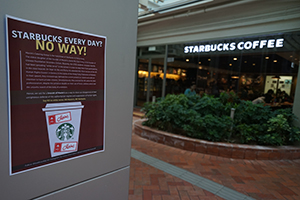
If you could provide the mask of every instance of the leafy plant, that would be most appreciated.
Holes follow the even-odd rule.
[[[291,109],[283,109],[272,111],[270,107],[259,104],[254,104],[250,101],[242,101],[233,93],[222,93],[218,99],[212,96],[205,95],[201,98],[196,95],[187,96],[183,94],[177,95],[168,95],[164,98],[159,98],[157,102],[149,102],[144,105],[143,110],[147,119],[143,124],[158,129],[195,138],[203,139],[211,141],[226,141],[247,144],[276,145],[283,145],[292,143],[300,140],[300,131],[298,127],[293,126],[293,122],[296,118]],[[234,121],[229,117],[231,108],[235,108]]]
[[[236,129],[237,133],[236,132],[235,138],[239,143],[246,144],[252,144],[252,143],[256,144],[260,143],[260,138],[266,130],[267,129],[266,126],[257,124],[239,124],[241,125],[237,125]]]
[[[269,125],[267,130],[268,134],[266,134],[270,137],[266,138],[267,139],[271,140],[268,142],[271,143],[275,145],[280,145],[284,144],[289,143],[289,141],[297,140],[297,138],[293,135],[298,133],[298,137],[299,135],[299,129],[298,131],[294,128],[292,128],[288,122],[288,118],[286,117],[282,114],[278,114],[276,117],[272,117],[268,122]],[[299,141],[299,136],[298,139]]]
[[[234,105],[235,104],[239,104],[241,101],[236,93],[232,92],[226,93],[228,92],[222,92],[220,95],[220,99],[221,103],[225,105],[229,103],[230,104]]]
[[[211,141],[223,141],[226,136],[229,133],[232,122],[231,118],[227,116],[218,117],[211,115],[213,114],[207,114],[209,115],[200,116],[202,115],[197,115],[190,123],[183,126],[183,130],[185,130],[187,135],[191,137],[196,138],[203,139]]]
[[[264,106],[261,104],[254,104],[250,101],[241,101],[241,103],[236,107],[235,116],[235,123],[238,124],[262,124],[267,123],[268,119],[272,116],[272,112],[269,106]]]
[[[211,114],[212,115],[217,116],[221,116],[223,115],[225,110],[225,106],[220,102],[218,98],[214,98],[213,96],[204,95],[203,97],[196,102],[195,103],[191,108],[201,115],[202,116]]]
[[[283,117],[287,119],[287,121],[289,124],[290,126],[294,121],[294,119],[295,121],[297,117],[292,113],[292,109],[291,108],[287,108],[285,109],[279,109],[274,111],[273,113],[273,117],[279,115],[283,115]]]

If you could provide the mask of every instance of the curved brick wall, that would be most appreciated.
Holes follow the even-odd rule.
[[[139,120],[134,123],[134,133],[139,136],[150,140],[156,142],[171,146],[190,151],[218,156],[230,158],[256,160],[277,160],[286,159],[291,160],[300,158],[300,148],[288,146],[273,147],[269,147],[254,145],[247,145],[233,144],[217,142],[211,142],[203,140],[194,139],[153,129],[142,125],[142,120]]]

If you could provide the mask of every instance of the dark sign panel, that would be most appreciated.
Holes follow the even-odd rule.
[[[10,114],[10,132],[10,175],[38,168],[44,166],[90,154],[104,151],[104,129],[105,107],[105,61],[106,37],[47,25],[7,16],[7,53]]]

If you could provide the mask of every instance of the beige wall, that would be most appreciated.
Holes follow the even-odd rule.
[[[0,186],[0,199],[31,199],[37,197],[41,199],[107,199],[120,200],[127,199],[128,194],[132,115],[136,43],[138,0],[128,1],[119,0],[107,1],[102,0],[94,1],[80,1],[54,0],[50,1],[42,0],[9,0],[0,0],[0,14],[1,18],[0,27],[0,120]],[[104,153],[99,153],[38,169],[15,175],[9,176],[8,102],[5,38],[5,14],[28,20],[99,35],[107,36],[106,61],[107,68],[106,79],[107,86],[105,136],[105,149]],[[26,148],[23,153],[26,154]]]

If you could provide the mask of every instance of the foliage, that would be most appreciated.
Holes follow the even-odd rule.
[[[195,138],[203,139],[211,141],[222,141],[223,138],[228,134],[229,134],[232,123],[232,119],[229,117],[224,115],[220,117],[216,116],[211,115],[213,114],[210,114],[202,116],[200,115],[196,115],[194,119],[189,122],[191,123],[183,125],[183,128],[187,135],[188,136]]]
[[[225,106],[225,104],[229,104],[233,105],[235,104],[239,104],[241,101],[236,93],[232,92],[226,93],[228,92],[222,92],[220,95],[220,100]]]
[[[269,106],[264,106],[261,104],[254,104],[250,101],[241,101],[241,103],[237,105],[235,112],[235,117],[234,115],[235,122],[237,125],[240,124],[262,124],[267,123],[268,120],[271,116],[271,110]]]
[[[272,111],[270,107],[259,104],[254,104],[250,101],[242,101],[233,93],[222,93],[218,99],[212,96],[205,95],[201,98],[196,95],[191,95],[187,96],[183,94],[177,95],[168,95],[164,98],[157,99],[157,102],[149,102],[144,105],[143,110],[147,119],[143,124],[161,130],[183,135],[190,137],[212,141],[225,141],[246,144],[275,145],[280,145],[291,144],[296,141],[300,141],[300,131],[298,127],[293,126],[293,122],[296,118],[291,109],[283,109]],[[230,117],[231,108],[235,108],[234,121]]]

